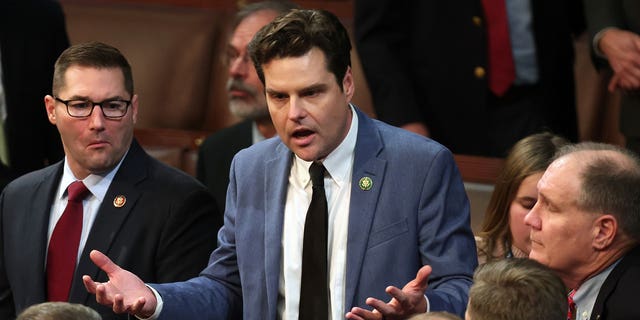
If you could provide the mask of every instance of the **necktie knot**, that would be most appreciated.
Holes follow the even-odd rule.
[[[321,162],[313,162],[309,168],[309,172],[311,177],[312,185],[315,187],[324,187],[324,177],[326,170],[324,166],[323,166]]]
[[[68,201],[71,201],[76,202],[81,201],[88,195],[89,191],[82,181],[79,181],[79,180],[72,183],[68,186]]]

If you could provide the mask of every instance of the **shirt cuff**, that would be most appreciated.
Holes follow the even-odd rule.
[[[154,312],[151,316],[147,318],[143,318],[136,316],[134,316],[138,319],[143,320],[154,320],[158,318],[162,310],[163,306],[163,301],[159,293],[152,287],[147,285],[147,286],[153,293],[156,298],[157,302],[156,307]]]
[[[601,51],[599,47],[599,43],[603,36],[605,32],[614,29],[619,29],[615,27],[606,27],[601,30],[594,35],[592,42],[592,46],[596,56],[602,58],[607,59],[606,55]]]
[[[430,303],[428,298],[425,293],[424,297],[426,301],[426,311],[424,312],[430,312]]]

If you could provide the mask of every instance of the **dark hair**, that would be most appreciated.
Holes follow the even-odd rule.
[[[68,68],[72,66],[94,67],[99,69],[106,68],[118,68],[123,72],[124,80],[124,86],[127,92],[133,96],[134,89],[132,71],[130,66],[127,60],[118,49],[109,45],[98,42],[88,42],[71,46],[61,53],[55,64],[54,71],[52,92],[55,97],[65,85],[65,74]]]
[[[255,13],[262,11],[272,11],[277,13],[278,15],[283,14],[293,9],[297,9],[300,7],[298,5],[289,1],[283,1],[270,0],[266,1],[263,1],[251,3],[241,6],[235,17],[233,28],[234,29],[245,19]]]
[[[326,10],[301,10],[295,9],[284,15],[280,16],[260,30],[254,37],[249,45],[249,51],[260,80],[265,82],[262,66],[275,58],[296,57],[303,56],[313,48],[317,47],[324,53],[328,70],[334,74],[337,82],[342,90],[342,81],[347,70],[351,65],[350,55],[351,45],[347,31],[336,16]]]
[[[512,258],[499,260],[481,265],[475,271],[472,285],[469,291],[469,305],[467,311],[473,320],[514,319],[528,320],[541,319],[566,319],[568,309],[565,286],[561,279],[549,268],[534,260],[523,258]]]
[[[511,149],[505,161],[504,166],[498,177],[483,219],[479,236],[482,240],[482,247],[478,248],[487,261],[504,258],[503,252],[499,252],[498,247],[506,251],[510,248],[501,248],[513,241],[509,226],[509,214],[510,206],[514,199],[523,180],[529,176],[540,172],[544,172],[554,158],[556,153],[561,146],[567,145],[569,141],[559,136],[549,133],[538,133],[526,137],[518,141]]]
[[[624,233],[637,241],[640,241],[640,160],[637,155],[626,149],[608,144],[591,142],[584,142],[562,148],[558,154],[558,158],[580,152],[585,152],[579,158],[585,163],[580,173],[581,189],[576,204],[582,211],[596,212],[613,215]]]

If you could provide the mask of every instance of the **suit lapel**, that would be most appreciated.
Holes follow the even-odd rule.
[[[386,165],[386,161],[377,157],[383,149],[383,145],[377,129],[374,122],[356,109],[359,121],[352,177],[351,194],[348,231],[347,254],[345,299],[345,309],[349,310],[352,306],[358,284],[359,279],[376,208],[383,182]],[[361,188],[359,183],[361,179],[369,177],[373,183],[371,189]]]
[[[640,259],[640,246],[636,246],[624,256],[617,266],[616,265],[607,277],[601,287],[598,294],[592,310],[590,319],[596,320],[601,318],[601,316],[604,312],[605,304],[609,297],[613,293],[621,278],[631,265]]]
[[[62,172],[62,162],[59,162],[42,176],[42,180],[36,185],[31,194],[25,202],[29,204],[25,218],[28,217],[28,221],[24,221],[23,227],[24,231],[20,233],[25,237],[19,241],[24,241],[24,277],[19,283],[30,289],[25,291],[30,293],[33,297],[26,297],[31,301],[37,302],[46,300],[46,276],[45,265],[46,251],[48,243],[48,228],[51,208]],[[33,232],[33,226],[40,226],[38,232]]]
[[[108,255],[115,240],[118,236],[121,228],[142,194],[136,186],[147,176],[146,163],[148,157],[134,139],[134,141],[126,157],[110,185],[99,210],[84,248],[75,274],[70,294],[70,302],[87,303],[91,297],[85,289],[81,279],[83,275],[89,275],[94,279],[98,279],[99,270],[88,257],[91,250],[98,250]],[[114,199],[119,196],[123,196],[127,199],[123,207],[119,207],[114,204]],[[116,259],[115,263],[120,263]]]
[[[282,245],[281,247],[284,218],[284,214],[289,174],[292,160],[292,153],[284,144],[280,143],[276,148],[275,156],[271,159],[266,161],[263,170],[265,178],[264,183],[264,198],[265,208],[264,212],[265,216],[264,233],[265,237],[264,241],[265,259],[264,264],[266,279],[268,314],[265,318],[276,318],[276,310],[278,295],[279,281],[282,250]],[[268,191],[273,189],[273,193]]]

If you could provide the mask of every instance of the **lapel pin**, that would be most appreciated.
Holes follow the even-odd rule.
[[[362,190],[367,191],[368,191],[372,188],[373,184],[373,182],[371,178],[367,177],[362,177],[359,181],[359,186]]]
[[[125,205],[126,201],[126,197],[123,195],[119,195],[115,197],[113,203],[114,207],[119,208],[123,207]]]

